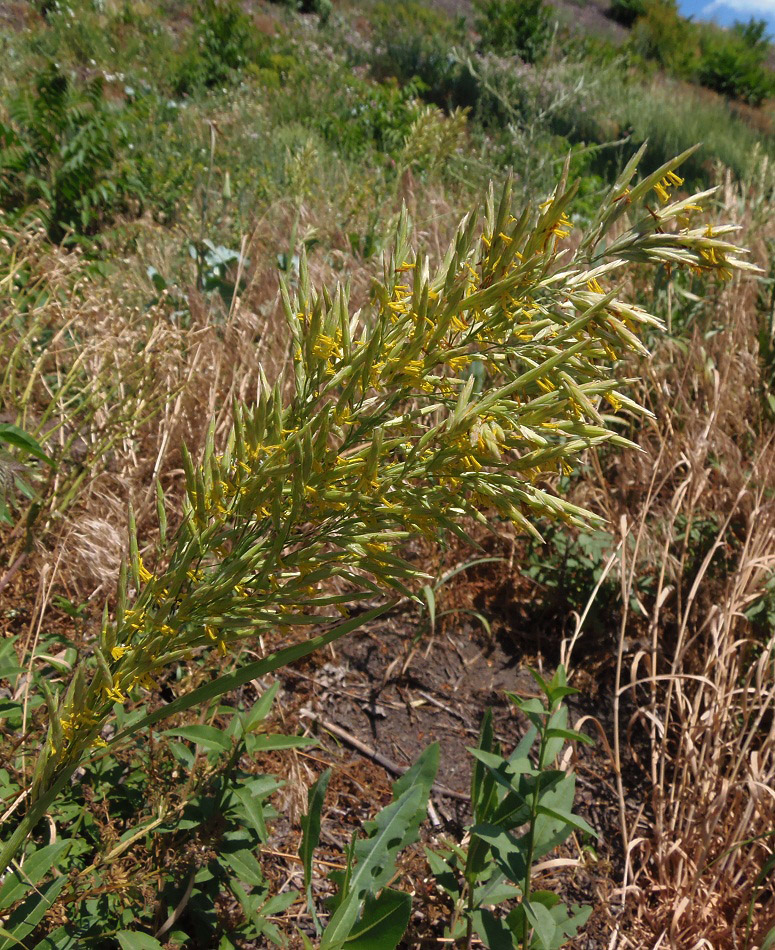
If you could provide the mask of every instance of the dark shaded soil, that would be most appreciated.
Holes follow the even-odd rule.
[[[502,627],[489,639],[467,624],[448,631],[441,629],[413,643],[418,615],[408,612],[378,621],[378,625],[338,643],[334,649],[280,673],[285,691],[284,704],[292,719],[306,720],[320,740],[319,758],[334,765],[342,782],[332,781],[322,824],[333,848],[328,857],[335,862],[353,829],[390,800],[390,785],[395,776],[340,736],[342,730],[401,769],[409,766],[429,743],[437,740],[442,748],[438,782],[461,797],[439,793],[434,796],[435,822],[427,822],[423,839],[430,845],[445,837],[460,842],[470,817],[467,804],[472,758],[466,749],[475,745],[485,708],[493,708],[496,733],[505,752],[510,752],[527,727],[505,696],[506,689],[521,696],[537,695],[537,687],[526,667],[540,665],[533,639],[525,649],[515,631]],[[561,894],[566,903],[589,903],[596,908],[582,935],[571,945],[586,950],[607,947],[616,918],[612,893],[622,880],[622,853],[614,772],[606,742],[597,741],[601,733],[611,736],[611,706],[605,690],[590,690],[569,700],[571,725],[578,725],[597,740],[594,746],[577,749],[577,810],[601,835],[592,852],[581,852],[581,842],[571,838],[558,857],[582,858],[581,866],[547,871],[540,885]],[[436,889],[418,845],[403,857],[403,889],[414,890],[416,917],[401,947],[437,947],[451,909]],[[636,773],[627,776],[633,787],[627,810],[641,806]],[[294,851],[298,836],[288,827],[290,838],[277,847],[281,851]],[[336,736],[325,728],[329,723],[338,729]]]

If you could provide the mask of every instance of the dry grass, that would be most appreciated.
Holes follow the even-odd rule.
[[[697,948],[758,947],[775,921],[775,900],[770,889],[759,890],[757,876],[772,854],[775,823],[775,631],[755,629],[745,612],[765,595],[775,567],[775,455],[772,427],[762,410],[755,281],[736,279],[705,305],[719,332],[699,320],[688,343],[662,340],[642,370],[641,398],[651,406],[656,420],[636,436],[645,453],[598,464],[597,499],[623,541],[618,560],[623,602],[616,677],[614,757],[617,767],[629,754],[636,762],[649,789],[639,814],[633,817],[625,802],[626,791],[619,772],[622,834],[627,868],[618,899],[627,911],[613,930],[611,946]],[[767,235],[752,218],[755,203],[747,202],[748,225],[741,242],[757,248]],[[723,197],[728,209],[740,208],[749,197],[728,186]],[[655,581],[648,597],[639,594],[636,582],[646,572]]]

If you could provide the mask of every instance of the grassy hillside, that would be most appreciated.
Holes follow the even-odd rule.
[[[480,0],[473,3],[41,0],[0,9],[0,374],[0,947],[126,950],[291,947],[768,947],[773,939],[775,519],[775,328],[771,48],[755,21],[730,32],[682,20],[669,0],[591,4]],[[534,748],[519,745],[532,722]]]

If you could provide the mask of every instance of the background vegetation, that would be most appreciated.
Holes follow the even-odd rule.
[[[681,18],[672,0],[616,0],[610,5],[483,0],[457,6],[402,0],[398,3],[60,0],[4,5],[0,27],[0,435],[0,837],[5,845],[46,781],[45,765],[70,739],[63,703],[107,677],[110,724],[80,723],[99,742],[39,821],[0,884],[0,946],[133,948],[330,947],[520,945],[769,947],[773,932],[775,520],[772,445],[775,404],[772,51],[761,22],[725,30]],[[356,565],[375,580],[339,633],[363,624],[377,639],[396,632],[399,654],[378,676],[406,691],[417,654],[454,635],[491,658],[506,655],[545,674],[503,697],[479,697],[454,791],[463,811],[447,815],[433,781],[454,781],[432,744],[390,789],[371,771],[343,810],[347,764],[303,715],[296,677],[323,678],[320,666],[299,666],[322,611],[352,602],[352,590],[286,556],[282,586],[303,617],[266,622],[260,638],[227,639],[225,593],[214,590],[202,640],[180,646],[130,703],[113,677],[123,641],[101,641],[138,596],[158,605],[169,590],[170,546],[206,496],[216,512],[217,467],[239,442],[232,409],[273,391],[278,443],[298,422],[278,414],[294,404],[291,326],[311,288],[331,291],[306,370],[337,364],[334,286],[347,282],[350,314],[370,314],[396,282],[382,265],[404,227],[403,207],[414,222],[419,307],[425,258],[434,274],[465,215],[510,177],[514,221],[531,201],[560,252],[577,264],[608,206],[612,241],[622,240],[629,212],[622,170],[641,145],[640,181],[654,171],[636,250],[624,248],[612,291],[665,322],[642,329],[648,353],[612,340],[619,394],[593,408],[614,437],[580,448],[558,472],[555,456],[535,483],[567,517],[546,524],[550,500],[517,525],[493,514],[494,482],[440,529],[382,523]],[[729,266],[722,221],[736,221],[759,274]],[[699,215],[691,267],[658,244]],[[476,400],[491,371],[466,349],[457,370]],[[717,188],[663,222],[659,187],[678,201]],[[500,435],[488,419],[475,451],[499,451]],[[389,614],[377,620],[384,577],[398,594]],[[201,528],[195,544],[220,559],[218,542]],[[699,142],[672,180],[663,166]],[[275,649],[296,666],[272,679]],[[397,406],[407,378],[382,380]],[[442,814],[424,824],[429,797]],[[563,171],[574,185],[561,205]]]

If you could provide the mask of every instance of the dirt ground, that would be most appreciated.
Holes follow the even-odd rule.
[[[504,694],[507,690],[522,696],[538,695],[527,665],[553,672],[536,650],[536,636],[520,636],[518,630],[503,622],[495,623],[491,637],[466,620],[429,633],[427,621],[418,623],[418,609],[411,608],[382,620],[280,674],[284,691],[280,704],[289,723],[306,723],[320,743],[309,766],[307,784],[327,763],[335,767],[323,814],[323,844],[329,847],[328,858],[335,862],[354,829],[378,807],[390,802],[390,786],[397,772],[411,764],[427,745],[437,740],[442,748],[432,820],[426,823],[423,836],[428,844],[447,838],[460,842],[470,817],[467,802],[472,760],[467,748],[475,746],[484,710],[493,708],[496,733],[505,752],[510,752],[527,727]],[[577,775],[577,810],[601,835],[593,853],[581,852],[578,841],[571,837],[561,856],[582,859],[580,867],[544,873],[540,885],[561,894],[566,902],[593,904],[594,914],[572,946],[585,950],[607,947],[618,914],[614,892],[622,878],[622,852],[614,774],[609,745],[612,729],[612,689],[605,687],[613,668],[603,661],[597,667],[601,678],[578,678],[585,691],[569,700],[571,725],[579,726],[596,740],[594,746],[579,747],[574,767]],[[403,857],[404,888],[415,891],[415,917],[401,948],[437,947],[450,914],[449,902],[437,891],[418,844]],[[631,764],[624,777],[628,790],[628,810],[642,807],[639,773]],[[299,838],[291,823],[277,828],[277,852],[295,852]],[[497,594],[497,582],[489,590]]]

